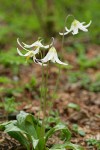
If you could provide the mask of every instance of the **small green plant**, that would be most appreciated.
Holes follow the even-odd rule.
[[[81,43],[76,42],[75,44],[74,42],[74,46],[76,50],[76,52],[79,58],[80,57],[85,55],[85,48],[83,44]]]
[[[15,101],[14,97],[8,98],[7,96],[4,100],[4,105],[3,103],[4,107],[4,108],[7,113],[11,113],[16,111],[16,106],[18,105]]]
[[[77,133],[81,136],[85,136],[85,132],[81,129],[78,128],[80,127],[76,124],[73,124],[72,129],[73,131]]]
[[[15,48],[13,48],[11,49],[5,53],[5,56],[4,53],[5,52],[1,51],[0,56],[1,56],[0,63],[4,64],[6,66],[12,65],[16,65],[25,64],[25,63],[24,59],[20,59],[19,55],[17,58],[16,55]]]
[[[89,91],[96,92],[100,92],[100,81],[96,81],[92,83],[91,83],[89,87],[88,86]]]
[[[11,136],[17,140],[28,150],[61,150],[66,150],[66,148],[74,150],[84,150],[81,147],[75,144],[73,144],[70,142],[71,134],[68,128],[64,124],[60,123],[45,132],[44,133],[44,129],[42,125],[42,122],[38,120],[32,115],[28,113],[21,111],[20,114],[17,115],[17,120],[13,121],[10,121],[6,123],[1,124],[0,126],[0,130],[2,130],[7,133]],[[64,144],[56,144],[51,147],[47,144],[48,139],[56,132],[57,132],[59,131],[64,134]]]
[[[21,93],[22,91],[23,93],[23,88],[22,87],[10,88],[6,89],[4,86],[4,88],[0,88],[0,92],[1,90],[2,92],[5,96],[6,97],[12,98],[10,97],[15,96]]]
[[[85,55],[81,55],[83,56],[78,57],[77,61],[81,69],[84,69],[82,70],[89,68],[98,68],[99,66],[100,60],[100,56],[99,55],[91,59],[88,59]]]
[[[95,80],[96,81],[92,81],[89,76],[89,75],[81,71],[77,71],[73,73],[74,72],[69,71],[71,72],[68,72],[68,81],[71,83],[75,83],[79,82],[80,86],[85,89],[93,92],[100,92],[100,75],[98,74],[96,75]]]
[[[100,140],[95,139],[93,138],[89,138],[91,139],[87,139],[86,141],[89,146],[94,146],[99,150],[100,150]]]
[[[26,88],[30,90],[31,92],[35,86],[36,86],[37,82],[36,78],[33,76],[29,82],[29,83],[26,84],[25,87]]]
[[[58,111],[53,111],[55,112],[52,111],[48,114],[50,115],[46,118],[45,123],[46,121],[46,128],[51,129],[52,127],[52,126],[56,125],[61,122],[60,118],[59,113]]]
[[[86,87],[90,82],[91,81],[89,75],[81,71],[77,71],[73,73],[73,72],[70,71],[68,74],[68,80],[71,84],[72,83],[80,82],[80,85],[84,87]]]
[[[80,111],[80,106],[77,104],[73,103],[69,103],[68,106],[69,108],[76,109],[74,110]]]
[[[2,76],[0,78],[0,83],[10,83],[11,81],[8,77]]]

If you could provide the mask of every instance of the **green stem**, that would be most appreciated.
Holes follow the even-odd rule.
[[[44,103],[43,108],[43,112],[44,116],[43,121],[44,126],[45,126],[45,122],[46,114],[47,100],[47,94],[48,90],[47,85],[48,81],[47,83],[48,79],[49,71],[49,61],[47,64],[46,76],[44,82],[45,80],[44,85],[45,93],[44,94],[44,98],[43,105]]]
[[[42,110],[43,97],[42,94],[43,82],[43,78],[44,74],[43,69],[43,65],[42,68],[42,83],[40,89],[40,110],[39,110],[37,118],[39,122],[40,116],[40,114]],[[42,58],[42,54],[40,50],[41,60]]]
[[[54,92],[52,98],[53,96],[53,100],[55,95],[55,94],[57,90],[60,80],[61,70],[62,69],[59,64],[58,75],[58,77],[57,78],[55,87]],[[63,34],[63,35],[62,38],[61,51],[61,58],[63,58],[63,54],[64,40],[64,34]],[[65,20],[63,31],[63,32],[64,33],[65,28],[66,23],[69,16],[73,16],[74,17],[73,15],[68,15]]]
[[[47,88],[47,84],[48,78],[49,72],[48,74],[49,70],[49,64],[47,64],[46,77],[44,75],[44,67],[42,64],[42,80],[43,90],[45,89],[45,91],[43,91],[43,94],[42,96],[43,100],[43,120],[41,130],[41,134],[44,139],[45,134],[45,130],[46,124],[45,120],[46,116],[46,112],[47,102],[47,90],[48,92]],[[44,150],[47,148],[45,146],[47,145],[44,144]]]
[[[48,81],[49,69],[49,61],[47,64],[46,76],[45,81],[45,90],[44,103],[44,119],[46,116],[46,110],[47,102],[47,98],[48,86],[47,87]]]
[[[42,63],[42,80],[41,93],[41,110],[43,107],[42,104],[43,106],[44,96],[44,67]]]
[[[41,92],[41,110],[43,110],[43,116],[44,114],[44,67],[42,63],[42,79]],[[44,115],[43,118],[41,129],[41,134],[42,138],[44,138],[45,132],[45,126],[44,122],[45,124],[44,119]]]
[[[42,80],[40,92],[41,97],[40,100],[40,110],[43,110],[43,114],[44,112],[44,98],[45,100],[44,95],[44,82],[45,84],[44,75],[44,67],[42,63]],[[44,117],[43,119],[41,128],[40,132],[42,140],[43,139],[45,134],[45,130]],[[43,56],[41,52],[40,55],[41,53],[41,60]],[[39,114],[39,119],[40,117],[40,112]],[[44,145],[45,147],[45,144]]]

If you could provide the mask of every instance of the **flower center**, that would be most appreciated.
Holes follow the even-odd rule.
[[[56,49],[53,47],[51,47],[50,51],[56,53]]]
[[[78,24],[78,21],[76,20],[73,21],[73,25],[75,28]]]
[[[28,61],[30,57],[33,57],[34,55],[33,51],[30,51],[28,56],[26,57],[26,61]]]
[[[33,51],[30,51],[29,57],[35,56],[34,55]]]

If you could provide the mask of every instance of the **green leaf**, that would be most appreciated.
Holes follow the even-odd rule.
[[[36,119],[35,119],[33,115],[25,112],[24,111],[20,111],[20,114],[17,115],[17,122],[18,120],[19,124],[22,124],[26,121],[31,123],[32,124],[38,125],[37,124],[40,126],[41,126],[41,123]]]
[[[78,132],[78,125],[77,124],[73,124],[72,127],[73,131]]]
[[[13,121],[8,121],[10,122],[7,122],[0,124],[0,130],[4,131],[6,126],[7,125],[11,123]],[[14,120],[14,122],[15,122],[15,121]]]
[[[12,132],[10,131],[16,132],[16,131],[24,133],[26,132],[22,130],[16,126],[12,123],[11,123],[5,126],[5,132]]]
[[[44,150],[45,144],[46,144],[44,136],[45,132],[45,128],[43,126],[39,127],[41,126],[36,126],[36,129],[39,141],[38,146],[39,150],[42,149],[40,150]]]
[[[38,126],[37,122],[38,123],[36,119],[35,120],[34,116],[28,113],[21,111],[19,115],[17,115],[17,117],[18,127],[26,132],[27,132],[27,136],[32,144],[33,148],[36,148],[38,144],[39,142],[40,144],[40,139],[38,137],[36,129],[36,126]]]
[[[5,132],[9,134],[9,135],[17,140],[24,146],[28,149],[26,150],[30,150],[30,142],[29,144],[28,139],[23,135],[27,134],[27,133],[16,126],[15,126],[13,122],[11,122],[11,123],[5,126]]]
[[[85,132],[82,130],[78,130],[78,132],[81,136],[85,136]]]
[[[8,77],[2,76],[0,78],[0,83],[6,83],[6,84],[11,82],[11,81]]]
[[[71,137],[71,132],[69,130],[64,124],[60,123],[54,127],[47,132],[45,137],[47,142],[48,138],[52,136],[56,131],[60,131],[61,130],[64,134],[67,142],[68,141],[69,141]]]
[[[17,140],[24,146],[28,149],[26,150],[30,150],[30,144],[23,134],[22,134],[18,131],[14,132],[16,131],[9,131],[8,134],[12,137]]]
[[[34,120],[35,120],[33,116],[31,114],[21,111],[20,114],[17,115],[17,120],[19,128],[24,129],[22,130],[27,131],[28,134],[32,136],[35,136],[33,137],[37,139],[38,138],[37,135],[34,125]]]
[[[80,110],[80,106],[74,103],[69,103],[68,106],[70,108],[72,108],[78,111]]]
[[[66,150],[66,148],[73,150],[84,150],[82,147],[76,144],[73,144],[69,142],[67,142],[63,144],[56,144],[51,148],[49,149],[52,150]]]
[[[83,136],[85,136],[85,132],[83,130],[79,129],[78,125],[77,124],[73,124],[72,128],[73,130],[74,131],[80,135]]]

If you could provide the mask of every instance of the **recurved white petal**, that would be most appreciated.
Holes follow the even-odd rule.
[[[79,29],[85,32],[89,31],[88,30],[87,28],[86,30],[86,26],[85,28],[80,22],[79,27]]]
[[[42,46],[44,45],[40,46],[46,49],[47,49],[51,46],[50,45]]]
[[[44,46],[40,41],[35,41],[37,42],[32,43],[34,44],[28,45],[23,42],[21,43],[23,43],[25,48],[26,48],[39,47],[40,48],[41,47],[46,49],[49,48],[49,45]]]
[[[64,63],[61,61],[59,59],[57,55],[57,54],[56,52],[54,57],[56,62],[63,65],[69,65],[65,63]]]
[[[23,42],[21,43],[23,43],[25,48],[29,48],[36,47],[41,47],[42,43],[41,45],[40,41],[37,41],[35,42],[30,45],[26,44]]]
[[[87,25],[83,26],[86,28],[89,27],[92,22],[90,19],[90,21]]]
[[[19,41],[19,38],[17,38],[17,43],[20,44],[18,45],[24,49],[24,50],[28,51],[30,50],[25,49],[21,44]]]
[[[60,36],[61,35],[67,35],[69,32],[60,33],[59,31]]]
[[[70,31],[66,26],[65,29],[67,32],[71,32]]]
[[[82,25],[86,23],[84,22],[81,23]]]
[[[22,54],[18,48],[17,47],[17,51],[20,56],[29,56],[30,54],[29,50],[26,54]]]
[[[39,47],[40,48],[41,47],[46,49],[49,48],[49,45],[44,46],[40,41],[35,41],[37,42],[32,43],[34,44],[28,45],[23,42],[25,48],[26,48]]]

